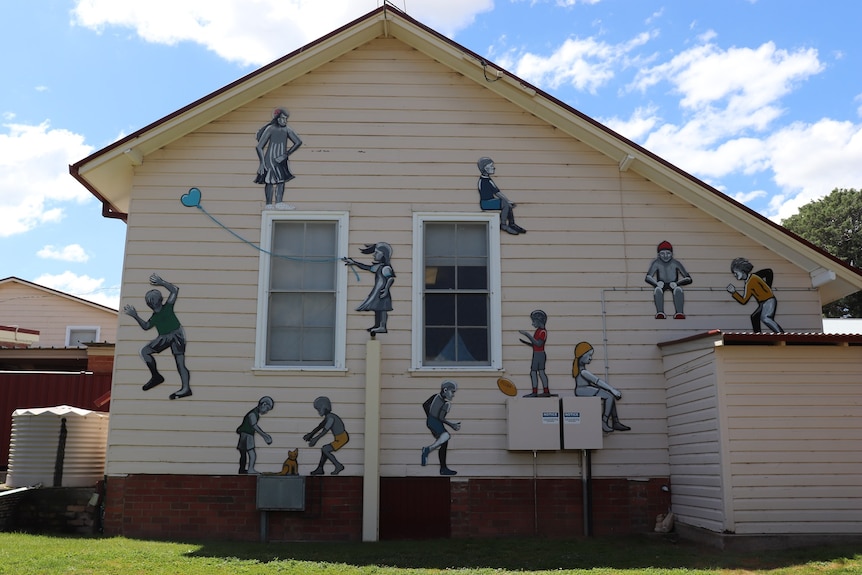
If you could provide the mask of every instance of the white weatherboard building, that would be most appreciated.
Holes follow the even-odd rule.
[[[191,536],[278,540],[651,532],[657,513],[673,508],[679,528],[710,534],[862,533],[859,446],[862,433],[859,381],[862,337],[822,334],[821,305],[862,289],[862,275],[683,171],[387,4],[74,164],[70,172],[103,202],[105,214],[128,222],[122,300],[149,318],[145,297],[153,272],[178,288],[174,310],[183,328],[193,396],[169,400],[181,384],[170,347],[154,355],[166,383],[143,391],[150,375],[139,351],[157,335],[124,314],[118,330],[107,460],[107,532],[132,536]],[[304,509],[258,509],[255,477],[239,474],[238,427],[263,396],[273,398],[274,408],[254,418],[273,443],[255,432],[255,469],[278,473],[290,450],[297,448]],[[284,201],[296,209],[267,209],[254,136],[283,107],[302,145],[290,155]],[[580,445],[601,421],[601,400],[575,407],[574,348],[583,341],[594,350],[588,370],[621,392],[616,414],[629,431],[598,432],[599,444]],[[436,450],[422,466],[421,449],[434,441],[421,405],[449,379],[458,384],[447,418],[461,423],[447,444],[445,464],[458,475],[441,475]],[[692,281],[683,287],[684,310],[674,309],[671,292],[664,293],[665,319],[659,319],[647,273],[665,241]],[[370,336],[376,313],[354,310],[381,285],[366,245],[390,244],[393,277],[386,333]],[[514,203],[520,235],[501,230],[500,212],[480,209],[477,161],[493,158],[493,181]],[[332,452],[345,469],[333,477],[334,465],[324,458],[324,476],[313,475],[331,433],[312,447],[302,438],[327,416],[313,407],[317,397],[327,397],[346,431]],[[553,398],[529,398],[531,365],[542,346],[524,345],[522,331],[536,335],[530,312],[546,312],[545,370]],[[755,333],[750,315],[772,295],[778,303],[773,317],[784,333]],[[746,279],[730,272],[736,257],[752,262],[748,281],[770,275],[744,305],[726,290],[732,283],[744,301]],[[524,428],[511,423],[537,401],[548,403]],[[501,394],[498,378],[514,382],[518,397]],[[511,441],[514,428],[536,442]],[[344,256],[370,267],[345,267]]]

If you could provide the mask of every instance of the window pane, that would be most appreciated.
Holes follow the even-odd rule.
[[[451,327],[445,328],[426,328],[425,333],[425,362],[430,364],[437,363],[454,363],[456,358],[454,340],[455,329]]]
[[[487,329],[468,328],[466,329],[459,329],[459,335],[466,352],[463,357],[459,357],[459,361],[472,361],[486,363],[489,361],[489,342]]]
[[[335,319],[336,303],[334,294],[322,293],[307,293],[303,295],[302,303],[303,307],[303,323],[306,326],[323,327],[333,328],[335,324]]]
[[[460,326],[466,326],[487,328],[488,324],[488,299],[486,294],[463,294],[458,296],[457,301],[457,324]]]
[[[425,254],[426,262],[436,257],[450,257],[457,254],[456,245],[455,229],[457,224],[453,223],[442,223],[426,222],[425,227]]]
[[[269,310],[269,325],[272,327],[287,327],[285,326],[297,327],[301,325],[302,319],[302,309],[301,294],[291,293],[280,293],[271,295]]]
[[[473,260],[459,260],[461,264],[458,269],[458,277],[457,286],[459,289],[484,290],[488,290],[488,274],[486,261],[476,262]]]
[[[298,363],[300,359],[299,348],[300,350],[300,332],[295,329],[272,327],[269,332],[268,337],[269,350],[268,351],[267,363],[278,365],[291,364]]]
[[[271,251],[271,277],[270,284],[273,289],[300,289],[301,287],[303,265],[301,259],[305,249],[304,226],[303,222],[275,222],[273,226]]]
[[[436,294],[428,293],[425,298],[425,324],[431,326],[442,326],[440,325],[453,326],[456,324],[456,294]]]
[[[425,285],[426,289],[455,289],[455,279],[456,269],[454,265],[443,266],[433,265],[426,261],[425,276]]]
[[[334,353],[334,328],[312,328],[305,330],[302,345],[302,358],[304,364],[311,364],[324,365],[331,364]]]
[[[487,225],[484,223],[463,223],[458,225],[457,241],[458,255],[461,257],[478,257],[484,259],[488,257],[487,232]]]

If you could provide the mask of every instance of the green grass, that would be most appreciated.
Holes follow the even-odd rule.
[[[631,537],[560,539],[447,540],[369,543],[291,543],[167,542],[112,538],[44,536],[0,532],[0,574],[19,575],[90,574],[145,575],[204,575],[219,574],[268,575],[283,573],[302,575],[423,575],[437,574],[492,575],[545,573],[591,575],[619,574],[632,575],[733,575],[753,573],[785,575],[862,574],[862,547],[832,546],[763,552],[728,552],[684,542],[675,543],[662,537]]]

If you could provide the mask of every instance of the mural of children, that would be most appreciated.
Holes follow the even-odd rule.
[[[679,261],[673,258],[673,247],[668,241],[662,241],[657,248],[657,256],[650,266],[645,277],[646,282],[654,287],[654,297],[656,312],[655,319],[665,319],[664,306],[664,292],[671,290],[675,309],[674,319],[685,319],[684,308],[684,292],[681,286],[691,284],[693,280]]]
[[[265,196],[266,204],[265,209],[294,209],[292,206],[283,202],[284,187],[286,182],[295,178],[288,168],[288,157],[302,145],[302,141],[287,123],[289,112],[284,108],[276,108],[273,112],[273,118],[269,123],[259,129],[256,135],[257,144],[256,149],[259,160],[259,166],[254,183],[265,185]],[[273,206],[273,194],[275,202]]]
[[[538,380],[542,381],[543,391],[540,397],[550,397],[548,378],[545,371],[546,361],[546,354],[544,349],[547,338],[547,330],[545,329],[547,321],[547,314],[541,310],[534,310],[530,315],[532,326],[536,329],[532,335],[527,330],[519,330],[519,333],[527,337],[529,341],[521,339],[521,342],[531,346],[533,351],[530,375],[532,387],[532,392],[523,397],[538,397]]]
[[[422,404],[426,414],[426,425],[436,440],[428,446],[422,448],[421,455],[421,465],[426,466],[428,457],[431,451],[439,449],[438,455],[440,466],[440,475],[447,476],[457,475],[457,471],[449,469],[446,462],[448,443],[451,437],[449,432],[445,429],[444,425],[456,431],[460,429],[460,422],[453,422],[446,419],[450,409],[452,401],[457,390],[457,384],[449,379],[442,383],[440,392],[430,397]]]
[[[478,188],[480,199],[480,207],[483,211],[500,210],[501,229],[512,235],[525,234],[526,230],[515,223],[514,212],[515,204],[510,201],[499,189],[491,178],[495,171],[495,165],[492,159],[488,157],[481,157],[477,162],[480,175],[478,182]]]
[[[309,475],[322,475],[324,471],[324,465],[327,460],[332,462],[335,468],[330,475],[337,475],[345,468],[337,459],[333,453],[349,442],[349,436],[341,418],[332,411],[331,403],[328,397],[322,396],[314,399],[313,406],[324,420],[311,431],[303,436],[303,440],[308,442],[310,447],[314,447],[318,440],[322,438],[327,432],[331,431],[333,438],[332,442],[321,447],[321,456],[317,467]]]
[[[373,254],[372,264],[365,264],[348,257],[342,259],[346,265],[356,266],[363,270],[372,272],[375,276],[375,282],[369,294],[361,304],[356,307],[356,311],[375,311],[375,324],[367,330],[374,336],[379,333],[387,333],[388,312],[393,309],[392,300],[390,289],[396,276],[391,265],[391,259],[393,251],[390,244],[383,242],[374,244],[367,244],[359,250],[364,254]]]
[[[255,433],[259,433],[268,446],[272,441],[271,436],[262,430],[259,424],[260,417],[273,409],[274,405],[273,399],[268,396],[264,396],[259,399],[258,405],[247,413],[244,417],[241,424],[236,430],[239,435],[237,447],[240,453],[239,466],[239,474],[260,474],[255,468],[256,459],[255,440]]]
[[[143,320],[132,305],[124,305],[124,313],[134,318],[142,329],[147,330],[155,327],[159,335],[141,349],[140,354],[151,373],[151,378],[142,388],[146,391],[166,381],[157,368],[157,364],[153,355],[169,348],[173,354],[181,382],[181,388],[169,396],[170,400],[191,396],[190,375],[185,363],[186,338],[180,322],[174,312],[174,306],[180,289],[153,272],[149,279],[151,285],[161,286],[167,289],[169,295],[165,301],[160,290],[152,289],[145,294],[145,302],[154,311],[149,320]]]
[[[774,320],[777,309],[777,301],[771,288],[773,273],[771,269],[764,269],[752,273],[753,265],[745,258],[739,257],[732,260],[730,268],[737,280],[746,281],[741,295],[733,284],[729,284],[726,289],[737,302],[744,305],[753,297],[759,305],[751,316],[752,329],[756,333],[761,333],[761,322],[767,326],[774,333],[784,333],[784,329]]]
[[[622,398],[621,392],[588,370],[587,365],[591,362],[594,352],[593,347],[587,342],[579,342],[575,348],[575,358],[573,363],[572,374],[575,379],[575,395],[586,397],[601,397],[603,406],[602,427],[604,432],[609,433],[615,431],[627,431],[631,428],[621,423],[617,415],[616,402]]]

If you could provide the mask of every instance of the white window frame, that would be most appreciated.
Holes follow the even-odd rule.
[[[266,359],[268,324],[268,312],[272,232],[274,224],[281,221],[295,221],[299,222],[322,221],[336,222],[337,236],[336,242],[338,254],[342,256],[347,253],[348,246],[349,216],[348,212],[301,212],[269,210],[263,212],[261,229],[257,316],[254,366],[255,370],[274,371],[345,371],[347,296],[347,267],[343,265],[336,265],[336,307],[334,352],[333,365],[318,366],[304,365],[267,365]]]
[[[467,213],[416,212],[413,215],[413,255],[412,355],[411,370],[419,371],[502,371],[501,306],[500,226],[499,212]],[[424,222],[462,223],[481,222],[488,224],[488,255],[489,311],[489,338],[490,356],[488,365],[467,365],[425,366],[424,361],[424,336],[425,332],[423,304],[424,298]]]
[[[65,336],[65,346],[71,347],[71,336],[73,331],[95,331],[95,337],[93,342],[99,342],[101,335],[101,330],[100,326],[96,326],[88,325],[78,326],[74,325],[72,326],[67,326]]]

